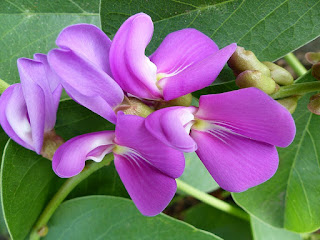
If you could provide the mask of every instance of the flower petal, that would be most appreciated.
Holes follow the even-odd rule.
[[[161,95],[159,90],[156,85],[156,66],[145,55],[145,49],[151,39],[153,32],[153,24],[151,19],[147,14],[139,13],[126,20],[120,28],[113,39],[110,51],[110,65],[113,76],[123,90],[140,98],[153,99],[160,99]]]
[[[34,151],[33,143],[31,133],[31,129],[28,117],[26,104],[22,93],[21,84],[13,84],[2,93],[0,97],[0,123],[3,129],[7,134],[11,138],[20,145],[26,148]]]
[[[116,118],[113,108],[120,104],[124,97],[123,91],[119,86],[112,78],[89,62],[83,59],[71,51],[69,50],[62,50],[54,49],[49,52],[48,56],[50,64],[56,73],[60,76],[62,85],[70,96],[77,102],[110,121],[114,123]]]
[[[194,119],[193,113],[195,113],[196,109],[195,107],[171,107],[158,110],[148,116],[145,121],[146,128],[148,129],[151,134],[163,143],[178,150],[185,152],[193,152],[197,149],[197,145],[193,139],[189,135],[190,129],[188,125],[191,127],[191,123]]]
[[[202,60],[218,51],[219,49],[217,45],[207,36],[196,29],[192,29],[188,28],[190,29],[185,29],[174,32],[167,35],[158,48],[150,57],[151,61],[156,64],[159,73],[165,73],[169,74],[174,72],[179,71],[197,62]]]
[[[208,86],[215,80],[221,71],[228,60],[234,52],[237,46],[235,43],[233,43],[218,51],[217,51],[203,59],[198,61],[186,68],[180,72],[171,76],[165,77],[159,81],[159,85],[163,87],[163,96],[166,101],[185,95]]]
[[[41,62],[44,66],[47,78],[51,92],[53,97],[54,107],[56,109],[55,113],[57,111],[59,103],[62,90],[61,80],[59,77],[52,69],[49,65],[47,57],[47,55],[38,53],[36,54],[34,54],[34,59],[37,61]]]
[[[159,214],[169,204],[171,200],[174,196],[177,187],[174,179],[161,172],[149,164],[143,161],[135,162],[136,161],[131,161],[119,155],[115,154],[115,159],[114,161],[116,169],[120,177],[130,196],[137,207],[142,214],[149,216],[153,216]]]
[[[57,46],[64,49],[69,49],[89,61],[97,67],[101,69],[111,76],[111,73],[109,63],[109,54],[111,43],[111,41],[108,37],[104,32],[94,25],[88,24],[77,24],[66,27],[62,30],[58,37],[56,41]]]
[[[71,139],[58,148],[53,157],[52,162],[53,169],[56,174],[60,177],[64,178],[68,178],[76,175],[80,173],[83,169],[85,165],[85,160],[91,159],[97,162],[101,161],[105,155],[111,152],[113,147],[114,131],[101,131],[103,132],[98,132],[81,135]]]
[[[22,90],[24,98],[26,103],[28,116],[30,121],[33,143],[36,152],[39,154],[42,148],[44,133],[46,131],[50,131],[54,126],[56,118],[56,113],[54,112],[54,108],[52,96],[46,76],[44,67],[42,63],[29,59],[21,58],[17,60],[18,64],[18,68],[20,76]]]
[[[123,113],[119,113],[115,132],[116,134],[116,138],[115,140],[116,144],[130,148],[137,152],[139,156],[145,159],[154,167],[158,169],[165,174],[173,178],[178,178],[183,172],[185,164],[184,157],[183,153],[172,148],[164,144],[156,138],[152,136],[145,126],[145,119],[141,117],[132,115],[124,115]]]
[[[277,146],[284,147],[288,146],[293,141],[295,134],[295,123],[290,113],[281,105],[275,101],[269,96],[260,90],[253,88],[248,88],[219,94],[206,95],[200,97],[199,110],[196,114],[197,118],[217,121],[231,128],[235,132],[250,138]]]
[[[191,135],[198,145],[197,154],[217,183],[225,190],[233,192],[241,192],[260,184],[271,178],[277,170],[278,164],[278,156],[276,148],[272,145],[227,133],[223,136],[219,135],[216,137],[209,135],[208,133],[192,130]]]

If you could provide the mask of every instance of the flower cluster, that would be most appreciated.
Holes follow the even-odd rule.
[[[40,154],[44,152],[44,139],[53,132],[60,95],[63,87],[72,99],[116,125],[115,131],[106,131],[91,133],[75,137],[59,147],[52,158],[53,169],[58,176],[68,178],[77,175],[83,170],[86,160],[101,161],[106,154],[113,153],[115,166],[123,183],[132,199],[142,214],[152,216],[161,212],[171,200],[177,188],[175,179],[181,176],[184,170],[184,152],[196,152],[212,176],[221,187],[229,191],[240,192],[268,180],[276,171],[278,164],[278,155],[275,146],[286,147],[292,142],[295,134],[295,124],[289,112],[265,93],[255,88],[248,88],[230,92],[201,96],[199,100],[199,107],[190,106],[191,93],[208,86],[214,81],[237,47],[235,43],[220,49],[209,37],[194,29],[184,29],[169,34],[151,56],[145,56],[145,50],[151,39],[153,32],[153,22],[147,14],[139,13],[126,20],[120,28],[112,41],[97,27],[87,24],[72,25],[62,30],[56,41],[58,48],[50,51],[48,55],[36,54],[33,59],[18,59],[18,65],[21,83],[12,85],[0,97],[0,123],[7,134],[15,141],[21,145]]]

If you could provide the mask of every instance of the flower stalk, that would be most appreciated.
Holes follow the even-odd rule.
[[[58,207],[73,189],[81,182],[93,173],[103,167],[109,165],[113,158],[113,154],[108,154],[100,163],[93,162],[87,165],[81,173],[73,177],[66,180],[59,190],[50,201],[38,219],[31,232],[29,240],[37,240],[46,235],[48,231],[47,225],[46,225],[53,214]]]
[[[280,90],[270,96],[274,99],[279,99],[295,95],[303,95],[307,93],[312,92],[320,91],[320,81],[316,81],[314,82],[298,83],[292,84],[294,85],[282,86],[280,89]]]
[[[0,80],[0,96],[10,85],[1,79]]]
[[[250,221],[250,216],[242,210],[227,203],[212,196],[197,189],[178,179],[176,179],[178,189],[207,204],[229,214],[247,221]]]
[[[306,68],[305,68],[293,53],[290,53],[285,56],[284,57],[285,60],[290,66],[299,77],[303,75],[307,72]]]

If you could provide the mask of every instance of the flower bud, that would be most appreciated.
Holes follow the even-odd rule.
[[[298,101],[300,97],[301,96],[292,96],[278,100],[275,100],[283,106],[292,114],[295,110],[297,106]]]
[[[154,107],[157,109],[159,109],[174,106],[184,106],[188,107],[191,106],[192,98],[192,94],[190,93],[175,99],[165,102],[166,101],[158,102],[158,104]]]
[[[268,94],[270,94],[275,93],[278,89],[279,87],[272,78],[266,76],[259,71],[255,71],[247,70],[238,75],[236,79],[236,85],[241,88],[255,87],[259,89]]]
[[[52,131],[45,133],[44,138],[43,144],[41,152],[41,155],[46,158],[52,160],[52,158],[55,152],[64,142],[64,141],[61,137],[56,134],[54,130],[50,130]]]
[[[317,115],[320,115],[320,94],[315,94],[317,95],[313,95],[310,99],[310,103],[309,101],[308,107],[309,111]]]
[[[318,63],[319,61],[320,63],[320,52],[309,52],[305,54],[305,57],[309,63],[314,64]]]
[[[248,70],[256,70],[260,71],[263,75],[270,77],[270,69],[258,60],[253,52],[245,50],[243,47],[237,47],[236,51],[235,52],[231,57],[228,62],[229,67],[233,70],[234,74],[237,76],[242,72]]]
[[[145,118],[153,112],[155,111],[145,104],[140,100],[136,98],[132,97],[125,97],[124,101],[122,102],[120,106],[118,106],[115,110],[115,112],[121,111],[125,113],[127,115],[135,115],[140,116]]]
[[[320,62],[317,63],[312,66],[312,76],[316,78],[318,80],[320,80]]]
[[[292,84],[294,79],[293,78],[291,74],[285,69],[271,62],[261,62],[268,67],[271,73],[271,77],[277,84],[282,85],[288,85]]]

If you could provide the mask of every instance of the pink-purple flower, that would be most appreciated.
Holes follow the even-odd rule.
[[[61,78],[61,83],[68,94],[72,98],[77,102],[103,117],[113,123],[116,121],[116,114],[113,109],[122,102],[124,97],[123,91],[112,78],[109,63],[109,53],[111,41],[100,29],[93,25],[87,24],[77,24],[65,28],[58,36],[56,43],[60,48],[51,50],[48,54],[48,58],[50,65]]]
[[[113,77],[123,90],[139,98],[158,100],[163,99],[167,101],[171,100],[203,88],[211,84],[216,78],[228,60],[236,49],[236,44],[234,43],[220,50],[216,44],[207,36],[195,29],[185,29],[174,32],[168,35],[163,41],[155,52],[148,58],[145,54],[145,49],[150,41],[153,33],[153,23],[150,17],[143,13],[139,13],[130,17],[125,21],[116,34],[112,42],[110,50],[110,65]]]
[[[67,178],[79,174],[85,166],[85,161],[91,159],[97,162],[101,161],[105,155],[112,152],[114,155],[114,161],[116,169],[129,194],[137,207],[144,215],[152,216],[160,213],[166,207],[173,197],[176,191],[176,185],[175,178],[177,178],[183,173],[184,167],[184,158],[183,153],[165,145],[151,135],[146,128],[144,123],[145,119],[141,117],[132,115],[125,115],[119,112],[115,131],[106,131],[86,134],[74,138],[68,141],[58,149],[53,158],[53,169],[58,176]]]
[[[292,116],[286,109],[263,92],[255,88],[249,88],[218,94],[200,96],[199,107],[172,107],[159,110],[146,117],[146,126],[149,131],[162,142],[176,149],[186,152],[195,151],[207,169],[219,185],[226,190],[233,192],[240,192],[264,182],[273,176],[278,166],[278,154],[275,146],[286,147],[293,141],[295,134],[295,125]]]
[[[45,134],[53,129],[56,121],[56,114],[62,89],[59,78],[48,65],[47,56],[43,54],[34,54],[34,60],[23,58],[18,59],[18,67],[21,83],[11,85],[0,97],[0,123],[3,129],[14,141],[23,146],[40,154],[42,147]]]

